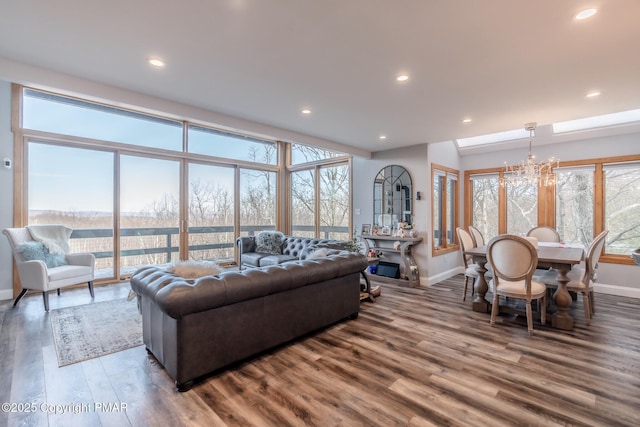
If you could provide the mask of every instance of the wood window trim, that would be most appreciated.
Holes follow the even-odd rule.
[[[604,216],[605,200],[603,164],[620,163],[636,161],[640,161],[640,155],[625,155],[612,157],[566,161],[560,162],[559,167],[595,166],[594,179],[594,237],[605,229],[605,220]],[[538,216],[540,225],[555,227],[555,186],[542,191],[538,191]],[[470,169],[464,172],[464,223],[466,228],[472,223],[472,204],[471,175],[498,173],[501,178],[504,172],[503,168]],[[506,189],[500,186],[499,193],[499,234],[506,233]],[[600,258],[600,262],[615,264],[631,265],[635,264],[630,255],[607,254],[603,253]]]
[[[459,225],[458,205],[460,182],[460,171],[452,168],[433,163],[431,165],[431,204],[432,208],[431,223],[432,256],[437,256],[459,251],[459,245],[455,231],[453,234],[453,241],[447,244],[445,239],[444,246],[436,247],[435,244],[436,240],[433,235],[435,228],[435,216],[436,208],[434,189],[434,185],[436,177],[436,171],[444,172],[446,177],[448,173],[457,175],[457,180],[455,180],[453,199],[455,204],[453,207],[454,213],[454,223],[450,229],[455,230]],[[440,188],[441,211],[440,214],[443,226],[441,232],[446,233],[449,224],[447,223],[448,219],[445,214],[447,210],[447,204],[449,199],[447,191],[447,186],[446,184]]]

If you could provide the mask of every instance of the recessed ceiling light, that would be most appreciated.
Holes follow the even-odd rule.
[[[586,94],[587,99],[588,98],[591,98],[596,97],[600,95],[600,92],[598,91],[593,91]]]
[[[385,135],[380,135],[379,138],[381,140],[386,140],[387,138],[387,136]]]
[[[165,66],[165,62],[160,59],[156,58],[149,58],[148,61],[152,66],[160,68]]]
[[[311,110],[309,109],[303,109],[301,110],[302,114],[308,115],[311,114]]]
[[[472,122],[472,119],[470,118],[465,118],[461,121],[464,123],[468,123]]]
[[[402,74],[397,76],[397,81],[402,82],[404,82],[408,80],[409,78],[409,76],[405,74]]]
[[[597,9],[593,8],[589,8],[581,11],[575,17],[576,20],[583,20],[591,17],[597,13]]]

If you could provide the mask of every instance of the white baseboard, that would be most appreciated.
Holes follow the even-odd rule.
[[[11,289],[6,289],[4,290],[0,290],[0,300],[12,300],[13,298],[13,290]]]
[[[640,288],[634,288],[616,285],[611,285],[598,283],[594,283],[594,292],[618,296],[634,298],[640,298]],[[458,267],[433,276],[426,277],[421,278],[420,285],[423,286],[428,287],[441,281],[447,279],[456,275],[464,273],[464,267]]]
[[[464,267],[456,267],[456,268],[443,272],[434,276],[427,277],[420,280],[420,285],[423,286],[428,287],[439,282],[460,274],[464,273]]]
[[[640,288],[635,288],[627,287],[616,285],[612,285],[596,283],[593,286],[593,292],[626,297],[636,298],[640,298]]]

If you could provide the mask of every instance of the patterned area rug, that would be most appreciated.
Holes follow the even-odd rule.
[[[143,344],[142,335],[142,318],[138,311],[136,299],[129,301],[125,298],[116,300],[101,302],[54,310],[49,313],[57,355],[60,367],[117,352]]]

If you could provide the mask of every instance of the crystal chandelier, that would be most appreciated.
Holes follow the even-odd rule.
[[[545,162],[535,163],[535,157],[531,152],[533,133],[536,127],[537,123],[534,122],[525,124],[525,129],[529,131],[529,152],[526,161],[521,161],[520,164],[511,166],[505,162],[505,170],[502,178],[500,178],[500,185],[504,187],[507,186],[522,186],[524,185],[531,186],[535,185],[541,187],[555,185],[555,176],[552,169],[559,166],[559,159],[552,157]]]

